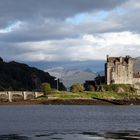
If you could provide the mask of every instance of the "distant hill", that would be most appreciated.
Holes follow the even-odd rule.
[[[140,57],[136,57],[138,58],[135,58],[134,65],[134,71],[136,72],[140,72]]]
[[[56,88],[57,86],[57,82],[55,81],[55,77],[49,75],[49,73],[45,72],[33,67],[31,67],[25,64],[14,62],[16,61],[8,62],[4,62],[2,58],[0,58],[0,90],[35,90],[40,90],[41,83],[46,82],[50,83],[50,84],[52,88]],[[59,88],[62,89],[60,90],[65,89],[64,85],[61,83],[59,83]]]
[[[50,75],[57,77],[61,79],[62,79],[63,82],[66,87],[70,87],[73,83],[84,83],[86,79],[87,80],[94,80],[94,79],[97,75],[94,73],[89,69],[82,70],[72,69],[65,69],[62,67],[55,67],[57,68],[48,69],[45,71],[49,72]]]

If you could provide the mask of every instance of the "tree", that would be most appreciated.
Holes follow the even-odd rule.
[[[88,85],[86,88],[87,91],[95,91],[95,87],[92,85]]]
[[[48,83],[42,83],[41,86],[42,92],[43,90],[44,95],[46,95],[50,93],[51,93],[52,90],[50,84]]]
[[[73,92],[83,92],[84,90],[84,89],[83,85],[79,83],[77,83],[73,84],[70,88],[70,91]]]

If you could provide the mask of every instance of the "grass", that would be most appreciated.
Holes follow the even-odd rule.
[[[134,98],[140,98],[140,96],[136,95],[138,94],[130,93],[123,93],[109,92],[93,92],[95,93],[91,92],[87,92],[87,94],[89,94],[94,98],[109,99],[119,99]]]
[[[139,98],[140,100],[140,95],[138,95],[134,93],[124,93],[108,92],[89,92],[87,91],[78,93],[66,92],[60,91],[62,92],[54,92],[48,95],[48,98],[52,98],[63,99],[91,99],[95,98],[108,99],[124,99]]]
[[[85,95],[87,94],[83,93],[79,93],[65,92],[56,92],[58,93],[53,93],[48,95],[49,98],[54,98],[67,99],[81,98],[92,98]]]
[[[62,91],[52,91],[51,93],[47,94],[47,98],[52,99],[91,99],[95,98],[106,99],[117,99],[121,100],[126,99],[138,99],[136,98],[140,99],[140,95],[136,94],[136,90],[132,85],[122,84],[113,84],[111,85],[103,85],[103,86],[105,90],[105,92],[99,92],[87,91],[74,93],[70,92]],[[46,99],[46,96],[42,96],[37,99]]]

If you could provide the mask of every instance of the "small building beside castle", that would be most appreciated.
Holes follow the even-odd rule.
[[[109,57],[109,55],[107,55],[107,61],[105,65],[105,77],[106,83],[107,85],[114,84],[131,84],[135,86],[136,88],[140,88],[140,72],[136,73],[135,74],[133,68],[134,60],[133,58],[129,56],[121,57]]]

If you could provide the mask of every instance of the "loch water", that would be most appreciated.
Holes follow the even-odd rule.
[[[140,140],[140,106],[84,106],[79,106],[71,105],[73,106],[63,105],[10,105],[12,106],[6,105],[2,105],[4,106],[0,106],[0,140],[104,140],[108,139],[112,140],[117,139],[122,139],[126,140],[130,139],[135,140]]]

